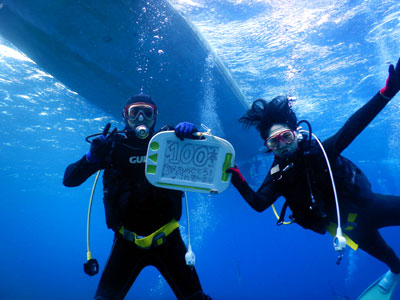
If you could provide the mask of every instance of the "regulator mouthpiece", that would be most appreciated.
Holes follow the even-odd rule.
[[[136,136],[140,139],[146,139],[149,135],[150,130],[149,129],[146,125],[140,125],[135,128],[135,130]]]

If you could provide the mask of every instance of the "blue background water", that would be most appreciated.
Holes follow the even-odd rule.
[[[1,237],[0,276],[0,299],[14,300],[25,299],[92,299],[100,276],[88,277],[81,269],[86,256],[86,222],[87,206],[93,179],[74,189],[67,189],[61,185],[64,168],[89,150],[84,137],[99,130],[109,121],[121,128],[121,122],[107,115],[45,72],[7,41],[0,37],[0,171],[2,208],[0,212]],[[337,1],[320,0],[294,1],[258,1],[254,0],[186,1],[173,0],[175,7],[196,25],[222,59],[250,103],[260,96],[269,99],[280,94],[289,94],[297,98],[295,108],[299,117],[309,119],[315,132],[323,139],[334,133],[352,113],[381,88],[387,75],[388,63],[395,63],[400,54],[400,4],[397,0]],[[205,291],[215,299],[338,299],[335,295],[354,299],[373,281],[387,270],[386,266],[360,251],[355,252],[348,250],[341,265],[337,266],[331,238],[306,231],[296,225],[277,227],[271,209],[257,214],[242,200],[234,188],[230,188],[219,196],[189,195],[193,250],[197,258],[196,266]],[[400,100],[398,95],[344,153],[359,165],[368,176],[376,192],[400,195],[399,179],[400,141],[399,136]],[[105,265],[112,241],[112,233],[106,229],[101,198],[101,188],[97,188],[92,215],[91,248],[101,267]],[[170,289],[155,269],[149,268],[142,272],[126,299],[174,299]],[[239,162],[253,188],[257,188],[265,176],[272,159],[261,152],[252,161]],[[388,228],[381,231],[396,252],[400,254],[399,228]],[[187,239],[185,214],[182,220],[183,235]],[[248,151],[244,146],[235,151]]]

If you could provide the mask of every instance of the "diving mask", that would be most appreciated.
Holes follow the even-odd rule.
[[[138,102],[136,103],[130,104],[124,107],[123,116],[126,120],[133,121],[137,120],[140,115],[142,115],[145,119],[150,121],[154,120],[157,115],[157,109],[155,105],[149,104],[142,102]]]
[[[277,134],[271,136],[266,139],[264,145],[270,149],[270,150],[274,150],[278,148],[279,146],[279,141],[281,141],[287,144],[294,142],[296,135],[294,131],[290,129],[289,129],[281,131]]]

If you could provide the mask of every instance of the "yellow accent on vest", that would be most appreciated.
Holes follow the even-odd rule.
[[[277,212],[275,207],[273,203],[272,206],[271,204],[274,213],[278,221],[279,221],[280,217]],[[288,225],[293,223],[293,221],[288,221],[290,222],[286,221],[282,221],[284,222],[281,224]]]
[[[344,233],[343,234],[343,235],[346,239],[346,244],[355,251],[358,249],[358,244],[353,241],[349,236]],[[334,237],[336,236],[337,224],[331,222],[326,228],[329,233]],[[357,215],[356,213],[349,213],[348,215],[347,222],[352,223],[354,223],[356,219]],[[276,218],[279,220],[279,216],[274,205],[274,204],[271,205]],[[348,231],[354,229],[354,227],[349,225],[344,230]],[[283,222],[284,225],[288,225],[292,223],[293,222]]]
[[[154,243],[157,247],[164,243],[164,239],[177,228],[181,225],[174,219],[172,221],[160,228],[158,230],[147,236],[142,238],[138,238],[138,235],[135,233],[125,229],[123,225],[119,230],[119,232],[124,238],[133,242],[140,248],[147,249],[151,247]]]
[[[343,234],[343,235],[346,239],[346,244],[355,251],[358,249],[358,244],[355,243],[349,236],[344,233]],[[334,237],[336,235],[337,225],[337,224],[331,222],[326,228],[329,233]]]
[[[349,213],[348,215],[347,222],[350,223],[355,223],[356,217],[357,219],[357,214],[355,213]],[[349,231],[354,229],[354,226],[350,225],[349,225],[344,228],[344,230],[345,230]]]

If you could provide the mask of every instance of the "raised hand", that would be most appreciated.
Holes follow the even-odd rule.
[[[395,68],[392,63],[389,67],[389,73],[388,77],[386,81],[386,85],[380,90],[381,95],[382,95],[390,99],[393,98],[400,89],[400,57]]]
[[[89,151],[86,155],[87,160],[92,163],[94,163],[103,162],[106,158],[111,153],[112,147],[112,142],[115,135],[117,131],[117,128],[114,128],[112,132],[108,133],[111,126],[110,122],[105,127],[103,131],[102,135],[101,135],[93,140]]]

